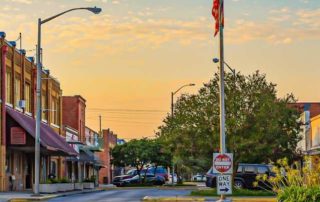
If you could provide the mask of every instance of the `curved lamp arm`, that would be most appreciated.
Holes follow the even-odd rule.
[[[195,86],[195,84],[191,83],[189,84],[187,84],[180,87],[179,89],[172,93],[174,95],[178,92],[183,88],[189,86]]]
[[[56,18],[66,13],[76,10],[87,10],[93,12],[95,14],[99,14],[102,10],[101,8],[93,7],[78,7],[80,8],[76,8],[70,9],[55,15],[46,19],[40,21],[41,24],[43,24]]]

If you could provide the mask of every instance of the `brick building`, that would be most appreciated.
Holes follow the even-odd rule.
[[[99,157],[104,163],[105,161],[105,167],[101,168],[99,171],[99,183],[104,184],[110,184],[112,181],[113,176],[114,178],[114,168],[111,164],[112,157],[110,153],[112,148],[117,144],[117,135],[113,133],[110,129],[106,129],[108,130],[102,130],[102,136],[104,148],[104,151],[99,153]]]
[[[24,50],[20,50],[16,49],[15,42],[8,42],[5,38],[5,33],[0,32],[0,50],[1,78],[0,82],[1,96],[1,101],[0,105],[1,111],[0,117],[1,139],[0,143],[1,147],[0,152],[0,191],[32,189],[34,176],[34,147],[35,127],[36,93],[36,76],[37,78],[36,66],[33,58],[27,58]],[[41,75],[43,80],[41,88],[42,92],[41,104],[42,108],[42,120],[40,128],[41,133],[40,174],[40,181],[42,182],[46,180],[49,173],[54,171],[57,177],[63,177],[63,166],[64,162],[62,156],[76,155],[76,153],[67,143],[62,135],[61,120],[61,96],[62,92],[59,82],[51,76],[49,71],[43,70]]]
[[[86,101],[83,97],[79,95],[73,96],[62,96],[62,119],[63,125],[66,129],[66,134],[67,140],[72,147],[78,152],[79,158],[69,157],[66,158],[66,174],[69,179],[74,182],[80,182],[84,180],[91,179],[98,179],[98,172],[100,168],[104,166],[103,162],[99,160],[97,152],[103,151],[102,144],[98,133],[90,128],[86,126],[85,119]]]

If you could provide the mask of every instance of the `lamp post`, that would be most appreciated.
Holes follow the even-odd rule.
[[[230,67],[230,65],[224,61],[223,62],[228,68],[232,73],[233,75],[233,83],[235,89],[236,87],[236,70]],[[217,58],[213,58],[213,62],[216,63],[220,62],[219,61],[219,59]],[[235,151],[235,140],[233,137],[233,151]],[[234,103],[234,110],[236,111],[235,96],[233,97],[234,101],[233,99]]]
[[[35,195],[39,195],[39,178],[40,168],[39,170],[40,164],[40,135],[41,113],[41,85],[42,67],[40,55],[41,55],[41,25],[54,19],[66,13],[76,10],[87,10],[93,12],[94,14],[98,14],[100,13],[102,9],[101,8],[93,7],[79,7],[81,8],[76,8],[70,9],[53,16],[43,20],[42,21],[40,17],[38,20],[38,37],[36,58],[37,60],[37,81],[36,96],[37,94],[36,103],[36,127],[35,148],[35,182],[34,193]]]
[[[177,90],[173,92],[171,92],[171,115],[172,119],[174,115],[174,95],[179,92],[179,91],[185,87],[190,86],[195,86],[195,84],[193,83],[189,83],[191,84],[186,84],[182,86]],[[174,185],[174,163],[172,159],[172,185]]]

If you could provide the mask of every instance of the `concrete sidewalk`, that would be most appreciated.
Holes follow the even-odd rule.
[[[31,192],[0,192],[0,202],[15,202],[34,201],[43,201],[54,198],[59,197],[73,195],[77,194],[81,194],[97,192],[104,191],[104,189],[98,188],[94,189],[91,189],[79,191],[74,191],[57,193],[53,194],[41,194],[41,196],[32,196],[33,193]]]

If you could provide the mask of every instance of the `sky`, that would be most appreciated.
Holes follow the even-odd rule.
[[[195,83],[197,86],[185,88],[178,93],[196,93],[217,71],[217,65],[212,63],[212,58],[218,57],[218,38],[213,37],[214,21],[211,15],[212,0],[32,0],[1,0],[0,13],[0,31],[7,32],[7,40],[17,40],[20,31],[22,35],[22,48],[28,50],[27,55],[34,56],[38,18],[44,19],[70,8],[94,6],[101,7],[103,11],[98,16],[83,10],[69,13],[43,25],[42,30],[43,64],[60,81],[63,95],[81,95],[87,100],[86,125],[95,130],[99,130],[99,115],[102,115],[102,128],[109,128],[120,137],[129,140],[133,138],[152,137],[164,118],[170,111],[170,93],[186,83]],[[291,92],[301,101],[320,101],[320,94],[316,88],[318,77],[320,73],[319,63],[320,41],[320,0],[225,0],[225,60],[232,67],[244,74],[250,74],[257,70],[266,74],[269,81],[277,84],[278,96],[282,97]]]

